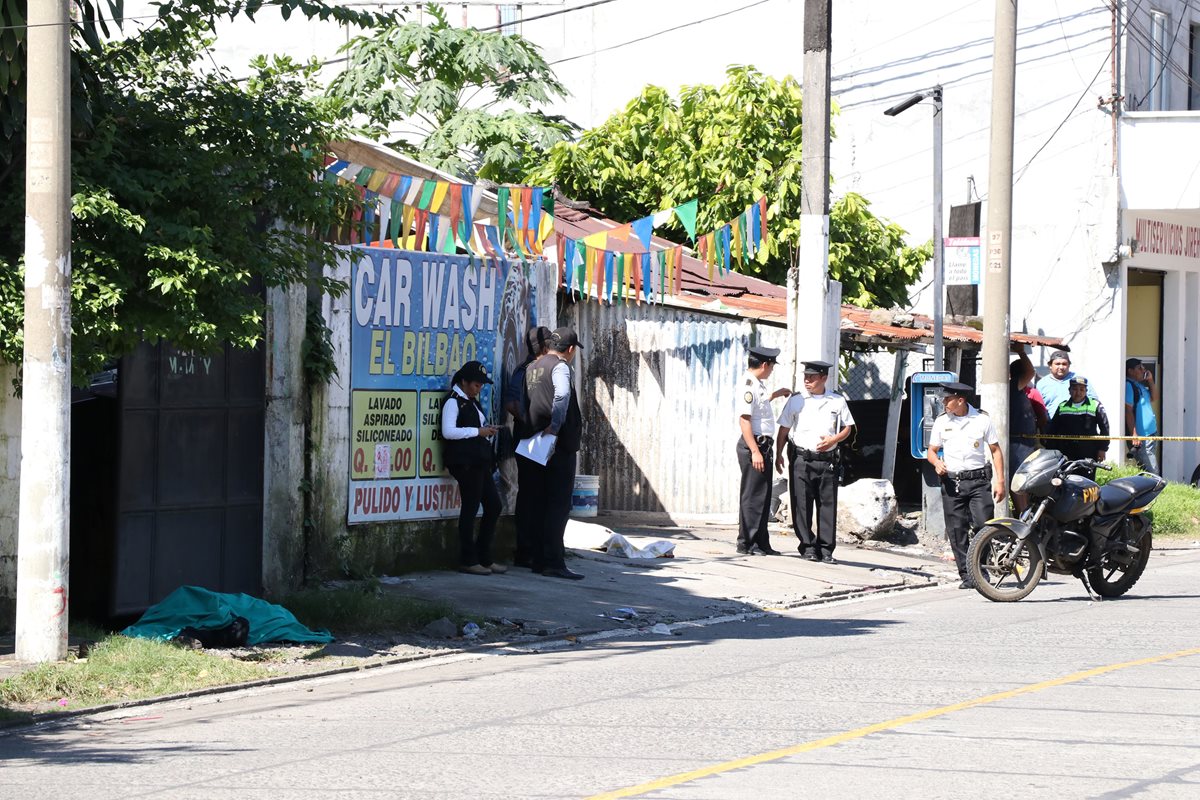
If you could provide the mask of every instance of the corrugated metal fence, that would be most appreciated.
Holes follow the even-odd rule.
[[[739,476],[734,450],[737,434],[735,399],[746,364],[746,349],[751,342],[782,348],[787,333],[784,327],[660,306],[578,304],[565,307],[563,317],[577,329],[583,347],[576,365],[580,380],[580,398],[584,419],[584,442],[578,472],[600,475],[600,506],[602,510],[665,512],[682,515],[719,513],[737,515]],[[790,374],[790,369],[781,362],[779,376]],[[785,384],[769,380],[772,389]]]

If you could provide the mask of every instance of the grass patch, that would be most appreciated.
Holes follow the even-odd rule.
[[[373,581],[364,581],[358,586],[328,590],[316,589],[298,592],[281,599],[281,604],[293,613],[302,623],[311,628],[325,628],[337,635],[361,633],[399,632],[416,630],[431,622],[446,616],[456,622],[461,622],[461,615],[448,603],[432,602],[399,596],[384,591]]]
[[[1167,486],[1151,506],[1152,528],[1154,537],[1179,538],[1191,538],[1200,537],[1200,491],[1189,484],[1184,483],[1168,482]],[[1114,479],[1138,474],[1140,470],[1135,466],[1119,466],[1110,471],[1098,470],[1097,480],[1102,485]]]
[[[0,703],[30,707],[47,706],[68,709],[93,706],[112,702],[160,696],[209,687],[229,685],[266,677],[270,674],[262,667],[183,648],[158,641],[112,635],[100,642],[90,650],[86,659],[38,665],[23,673],[0,682]]]

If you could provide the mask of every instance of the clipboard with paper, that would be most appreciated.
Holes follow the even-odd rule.
[[[554,451],[557,435],[549,434],[542,431],[526,439],[520,440],[517,444],[515,451],[517,455],[533,461],[543,466],[547,464]]]

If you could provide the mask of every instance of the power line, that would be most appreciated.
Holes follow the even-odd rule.
[[[699,19],[624,42],[598,49],[585,53],[548,62],[551,65],[559,64],[592,56],[648,40],[653,38],[737,13],[772,1],[770,0],[757,0],[757,1],[719,14]]]

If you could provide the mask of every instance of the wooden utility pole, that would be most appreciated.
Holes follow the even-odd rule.
[[[71,281],[70,225],[70,54],[69,0],[28,0],[24,339],[16,635],[16,657],[23,662],[61,661],[67,654],[68,603],[71,347],[70,285]]]
[[[823,360],[837,365],[840,336],[841,285],[828,279],[830,202],[829,196],[831,0],[805,0],[803,31],[803,100],[802,121],[804,140],[802,160],[800,251],[787,276],[789,349],[793,365],[792,386],[800,386],[801,360]],[[836,383],[836,370],[831,372],[831,382]]]
[[[993,71],[987,226],[987,262],[984,292],[983,365],[980,392],[982,406],[988,411],[996,427],[1002,452],[1008,459],[1009,421],[1009,384],[1008,371],[1010,328],[1010,280],[1012,210],[1017,0],[996,0]],[[997,504],[996,514],[1007,514],[1007,498]]]

